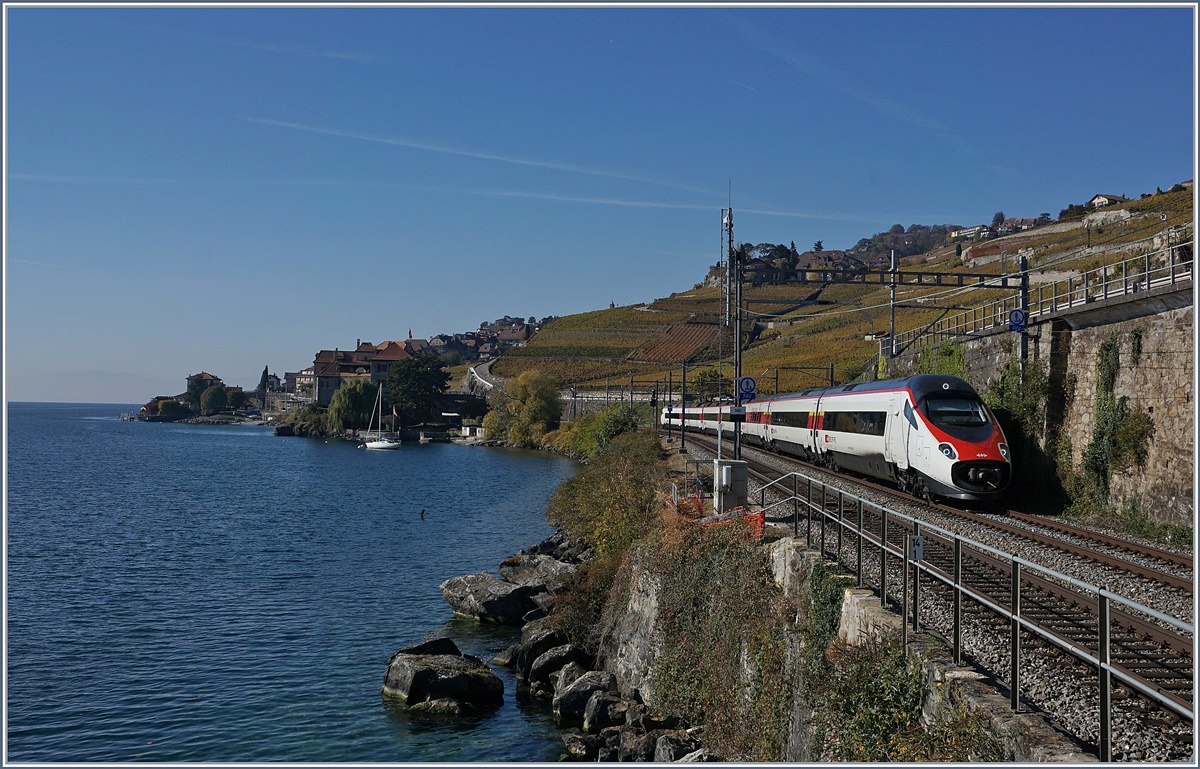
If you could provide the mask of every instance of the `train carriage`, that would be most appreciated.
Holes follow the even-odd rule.
[[[959,378],[940,375],[919,375],[905,378],[812,389],[796,394],[777,396],[747,404],[742,433],[744,440],[830,467],[890,481],[911,494],[969,501],[993,501],[1001,497],[1011,478],[1011,465],[1005,437],[995,418],[969,384]],[[733,430],[728,403],[666,407],[662,422],[714,434]]]

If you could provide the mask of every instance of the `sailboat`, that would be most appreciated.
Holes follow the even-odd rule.
[[[383,438],[382,433],[382,392],[383,386],[381,382],[378,390],[376,402],[367,431],[367,438],[363,445],[367,449],[380,449],[384,450],[401,448],[402,442],[397,438]],[[378,417],[378,426],[375,431],[375,438],[371,438],[371,427],[376,424],[376,417]]]

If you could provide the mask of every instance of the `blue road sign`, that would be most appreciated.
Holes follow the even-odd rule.
[[[748,376],[739,377],[738,386],[739,398],[741,402],[746,402],[753,401],[756,396],[756,377]]]
[[[1010,331],[1021,332],[1026,331],[1027,316],[1026,311],[1019,309],[1015,309],[1009,312],[1009,322],[1008,327]]]

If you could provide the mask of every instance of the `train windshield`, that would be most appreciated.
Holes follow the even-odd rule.
[[[931,396],[926,399],[924,405],[924,411],[927,416],[934,424],[944,427],[979,427],[989,424],[990,420],[987,412],[982,402],[976,398],[964,397],[939,397]]]

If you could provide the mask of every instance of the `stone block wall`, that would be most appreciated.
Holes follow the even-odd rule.
[[[1072,331],[1067,369],[1074,382],[1074,396],[1066,405],[1062,430],[1071,440],[1075,465],[1094,434],[1099,349],[1114,333],[1119,340],[1120,364],[1114,387],[1115,396],[1128,398],[1129,406],[1147,411],[1154,423],[1154,434],[1149,443],[1149,453],[1145,469],[1134,468],[1113,476],[1110,496],[1116,505],[1137,498],[1154,522],[1190,526],[1193,520],[1194,440],[1193,364],[1194,360],[1193,310],[1191,306],[1151,316]],[[1135,329],[1141,329],[1141,352],[1136,364],[1132,348]]]
[[[1145,409],[1155,423],[1146,466],[1114,475],[1111,484],[1111,499],[1116,507],[1136,499],[1154,522],[1185,526],[1193,524],[1194,454],[1193,372],[1195,348],[1192,304],[1180,307],[1177,302],[1154,305],[1155,312],[1134,317],[1128,303],[1105,314],[1101,307],[1089,318],[1062,319],[1030,325],[1029,359],[1044,363],[1051,377],[1051,389],[1057,394],[1047,405],[1048,432],[1057,432],[1071,441],[1074,467],[1094,435],[1098,360],[1101,345],[1115,333],[1120,343],[1120,365],[1114,389],[1116,397],[1127,397],[1130,407]],[[964,348],[965,377],[980,393],[1001,375],[1018,350],[1019,337],[1013,333],[1000,332],[966,341]],[[917,350],[891,361],[889,376],[904,376],[915,372]],[[1135,364],[1132,347],[1134,329],[1141,329],[1141,354]]]

